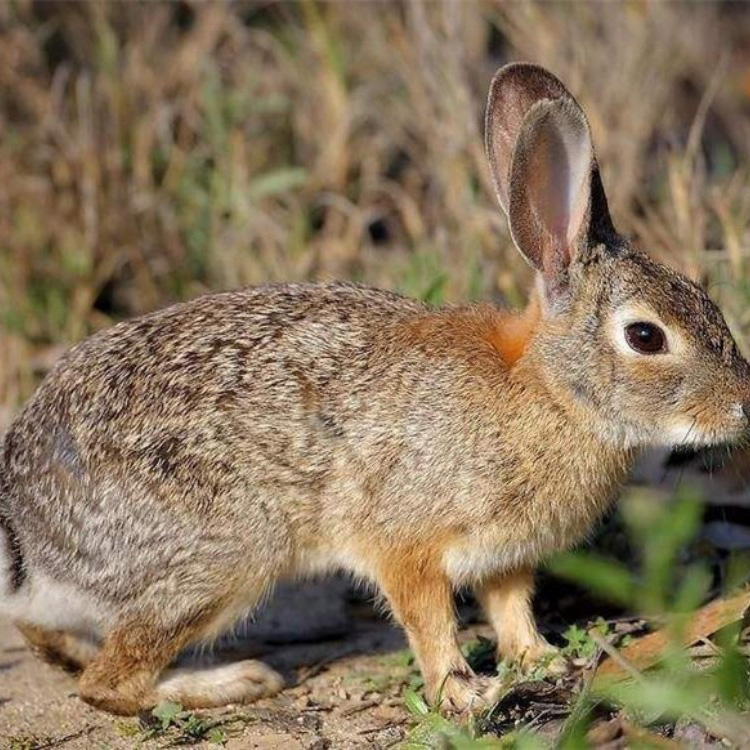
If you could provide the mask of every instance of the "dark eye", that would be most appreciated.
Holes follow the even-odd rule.
[[[625,331],[626,340],[630,347],[635,351],[642,354],[652,354],[666,351],[666,339],[663,331],[657,326],[653,324],[644,322],[637,322],[626,326]]]

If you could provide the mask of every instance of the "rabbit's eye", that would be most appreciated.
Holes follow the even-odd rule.
[[[625,334],[628,345],[636,352],[644,354],[653,354],[666,351],[666,339],[663,331],[657,326],[653,324],[644,322],[636,322],[625,327]]]

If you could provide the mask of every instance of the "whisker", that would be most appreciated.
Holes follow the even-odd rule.
[[[674,489],[675,493],[679,490],[686,469],[686,465],[684,463],[680,469]],[[694,417],[692,422],[685,435],[682,442],[686,443],[687,442],[691,434],[697,423],[697,417]]]

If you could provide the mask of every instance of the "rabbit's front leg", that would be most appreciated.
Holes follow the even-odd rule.
[[[505,659],[518,664],[528,670],[537,665],[544,665],[550,673],[561,674],[567,671],[567,663],[557,650],[539,633],[533,614],[531,603],[534,587],[534,577],[532,569],[521,569],[516,571],[491,576],[475,587],[475,593],[498,637],[498,659]]]
[[[378,583],[388,600],[394,615],[404,628],[421,670],[428,700],[449,711],[470,712],[484,709],[492,705],[500,696],[502,685],[498,679],[477,676],[468,665],[461,652],[458,644],[451,583],[435,559],[428,559],[416,553],[396,554],[390,553],[383,558],[379,567]]]

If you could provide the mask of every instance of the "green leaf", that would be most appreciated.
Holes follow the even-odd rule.
[[[180,703],[167,701],[159,704],[151,711],[152,715],[161,722],[162,728],[164,730],[168,729],[175,721],[183,709]]]
[[[712,576],[704,564],[695,563],[688,566],[673,601],[671,609],[680,613],[691,612],[701,604],[707,594],[712,582]]]
[[[556,555],[548,564],[548,568],[553,574],[582,585],[592,591],[618,604],[628,606],[632,605],[635,595],[635,583],[631,574],[625,566],[596,554],[575,552]]]
[[[631,680],[615,683],[594,683],[593,692],[625,706],[630,710],[646,714],[653,720],[662,717],[676,719],[685,714],[695,718],[700,716],[710,701],[707,682],[698,683],[694,681],[678,681],[672,674],[661,677],[636,681]]]
[[[729,708],[735,708],[740,705],[746,708],[750,698],[750,662],[738,649],[742,627],[740,623],[734,623],[716,634],[716,642],[721,651],[721,656],[713,671],[713,676],[716,682],[716,691],[721,701]]]
[[[427,715],[430,711],[429,707],[421,696],[413,690],[409,688],[404,695],[404,703],[408,711],[413,715],[418,717]]]
[[[701,519],[703,506],[698,495],[689,488],[682,488],[671,503],[657,493],[643,489],[632,492],[622,506],[622,514],[631,535],[641,549],[643,564],[643,585],[638,595],[637,608],[649,613],[661,612],[670,608],[675,588],[675,561],[682,547],[694,537]]]
[[[440,304],[444,298],[444,291],[448,278],[446,274],[438,274],[432,281],[425,291],[421,295],[421,299],[428,304]]]
[[[586,735],[592,720],[592,706],[588,694],[588,688],[584,688],[584,692],[573,707],[571,712],[565,722],[561,731],[557,746],[562,750],[576,750],[587,747]]]
[[[222,729],[218,728],[214,728],[209,731],[207,735],[207,739],[210,743],[220,745],[226,744],[227,740],[227,736],[226,732]]]

